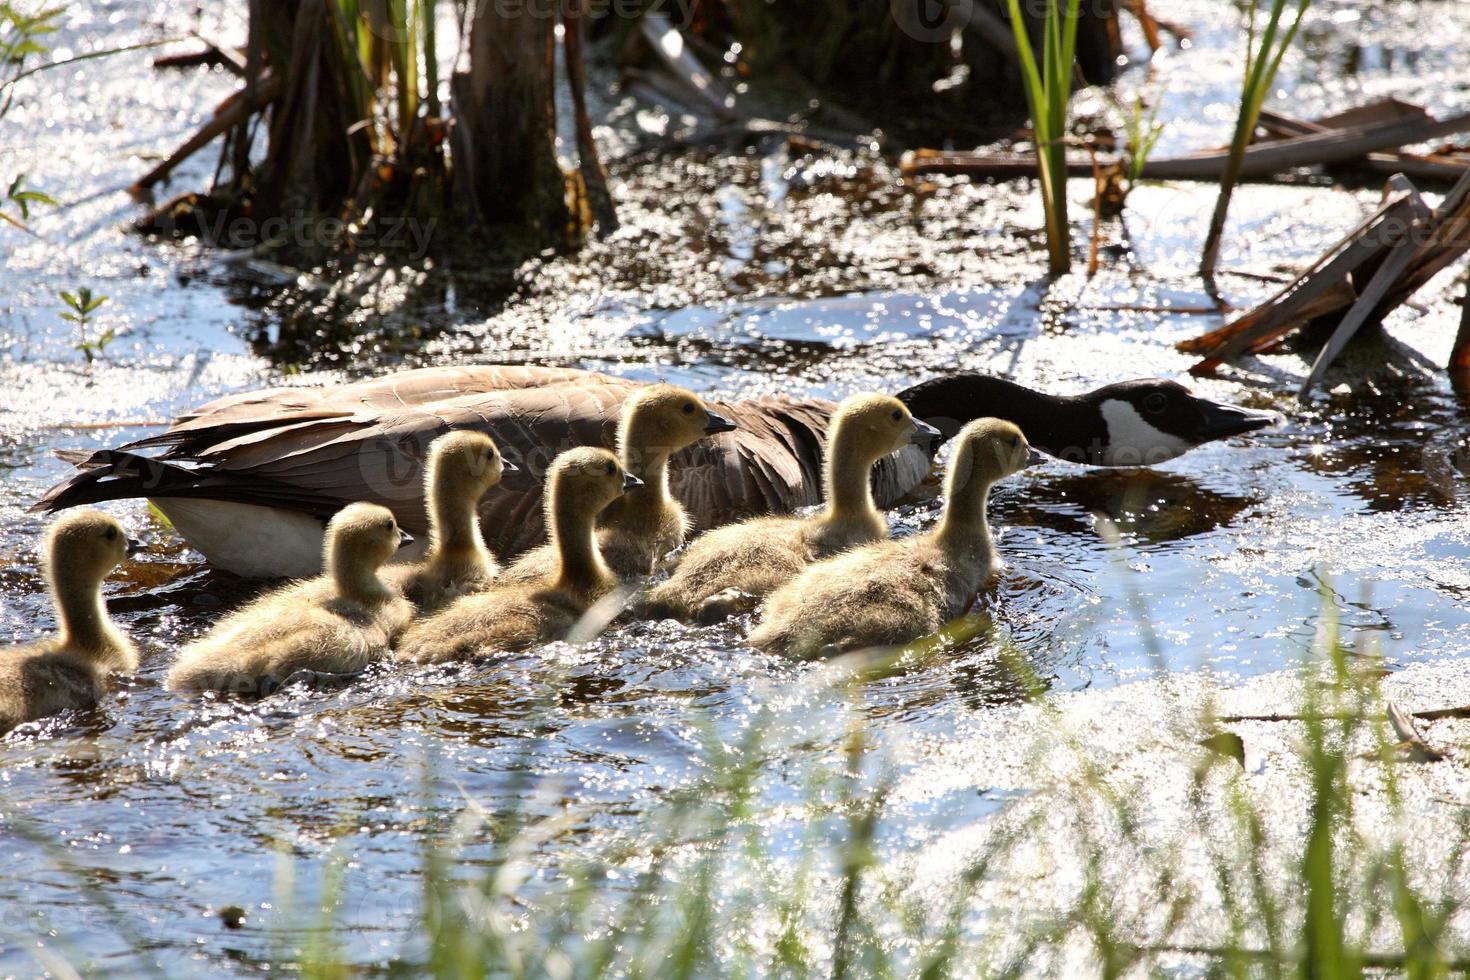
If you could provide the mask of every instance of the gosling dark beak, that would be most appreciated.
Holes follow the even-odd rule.
[[[502,455],[501,459],[502,467],[502,477],[506,474],[512,474],[520,472],[520,468]]]
[[[133,557],[141,553],[145,550],[145,546],[140,542],[134,539],[126,538],[126,548],[125,553],[126,557]]]
[[[1038,465],[1046,460],[1046,456],[1033,447],[1028,447],[1028,456],[1024,467],[1030,467]]]
[[[1279,424],[1283,417],[1277,412],[1257,410],[1215,402],[1197,397],[1197,403],[1203,414],[1203,420],[1195,434],[1195,443],[1200,444],[1247,433]]]
[[[942,439],[942,433],[935,427],[922,420],[915,418],[913,422],[913,430],[910,436],[910,444],[928,445],[938,439]]]
[[[401,529],[399,529],[399,548],[410,546],[414,542],[414,538],[409,534]]]
[[[645,485],[643,481],[630,473],[624,473],[623,491],[625,492]]]
[[[716,413],[706,410],[707,417],[704,431],[705,435],[712,435],[727,432],[735,431],[737,427],[732,421]]]

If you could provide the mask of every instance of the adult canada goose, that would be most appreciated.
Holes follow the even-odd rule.
[[[404,636],[395,654],[400,659],[423,664],[465,659],[503,651],[513,651],[564,638],[592,603],[616,587],[618,579],[599,554],[596,532],[597,515],[621,495],[643,485],[638,478],[624,471],[613,454],[605,450],[586,447],[565,452],[555,460],[547,479],[549,531],[557,559],[556,568],[545,582],[499,586],[484,592],[461,597],[439,613],[415,623]]]
[[[154,502],[184,537],[214,565],[250,577],[305,576],[319,571],[323,523],[346,502],[363,499],[390,507],[405,528],[417,534],[427,531],[422,501],[422,460],[432,439],[453,427],[490,431],[507,457],[538,478],[556,453],[576,445],[613,446],[622,403],[642,384],[565,367],[485,366],[427,368],[340,386],[274,389],[230,395],[182,416],[164,433],[113,450],[69,455],[81,470],[48,492],[35,509],[52,511],[103,500],[145,497]],[[1166,460],[1201,444],[1265,427],[1277,416],[1200,399],[1173,381],[1125,381],[1080,396],[1053,396],[984,375],[962,374],[930,380],[897,395],[914,413],[950,435],[969,419],[991,415],[1010,419],[1030,433],[1035,446],[1057,457],[1097,465],[1148,465]],[[825,399],[768,397],[709,405],[738,427],[674,454],[670,467],[670,485],[697,530],[818,503],[825,431],[836,404]],[[545,540],[539,486],[507,487],[481,501],[482,531],[496,554],[507,559]],[[926,477],[933,448],[915,447],[881,461],[874,478],[875,501],[882,507],[896,502]],[[163,448],[156,458],[136,451]]]
[[[1017,426],[994,418],[973,421],[961,430],[946,476],[944,514],[938,526],[926,534],[868,545],[813,565],[770,597],[762,612],[762,621],[749,637],[751,645],[767,651],[809,656],[870,647],[899,645],[934,632],[969,608],[979,587],[994,573],[998,563],[985,511],[992,483],[1024,468],[1036,458]]]
[[[426,470],[425,499],[429,517],[430,539],[426,556],[417,563],[396,565],[384,570],[384,580],[411,601],[420,613],[432,612],[456,596],[488,587],[501,568],[485,544],[479,529],[478,503],[487,491],[499,483],[504,472],[516,472],[514,465],[505,462],[492,439],[482,432],[467,430],[448,433],[436,439],[430,447]]]
[[[268,694],[299,670],[341,674],[355,673],[389,654],[391,642],[406,628],[413,615],[413,605],[382,581],[379,570],[405,540],[391,512],[377,505],[362,503],[348,506],[331,519],[327,531],[324,575],[291,585],[262,597],[224,619],[205,637],[183,649],[165,681],[170,690]]]
[[[598,544],[602,559],[620,580],[652,574],[658,561],[684,543],[690,522],[684,509],[670,494],[668,469],[670,456],[708,436],[734,430],[734,423],[708,410],[701,399],[688,389],[660,383],[636,390],[624,403],[616,439],[618,458],[625,471],[639,478],[643,485],[626,493],[607,505],[598,519]],[[502,582],[513,583],[548,581],[555,573],[560,560],[554,545],[548,541],[523,555],[502,575]]]
[[[861,394],[845,399],[834,412],[824,473],[825,507],[812,517],[763,517],[714,529],[692,542],[669,579],[652,588],[640,610],[640,614],[713,622],[732,612],[753,608],[757,600],[795,576],[811,562],[887,536],[887,521],[873,503],[869,472],[878,460],[909,445],[927,443],[940,434],[931,426],[914,418],[898,399],[878,394]]]
[[[57,519],[46,533],[45,560],[47,583],[56,612],[58,633],[45,639],[17,647],[0,648],[0,735],[20,724],[56,714],[67,709],[92,707],[103,697],[108,670],[132,671],[138,667],[138,651],[130,639],[109,620],[101,593],[102,581],[121,561],[138,550],[114,518],[93,510],[83,510]]]

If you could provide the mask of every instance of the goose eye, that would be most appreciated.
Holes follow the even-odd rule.
[[[1160,393],[1152,393],[1144,401],[1144,410],[1150,414],[1162,414],[1165,410],[1167,406],[1167,401],[1164,395]]]
[[[903,414],[902,410],[896,409],[891,413],[891,418],[896,422],[901,422],[903,419]]]
[[[682,409],[683,413],[687,415],[695,413],[695,405],[692,403],[685,403]]]

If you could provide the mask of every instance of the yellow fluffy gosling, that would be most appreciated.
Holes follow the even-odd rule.
[[[389,654],[391,641],[407,626],[413,614],[413,605],[380,580],[379,570],[406,540],[390,511],[378,505],[359,503],[344,508],[328,523],[324,559],[326,573],[268,594],[223,620],[207,636],[185,648],[167,677],[168,689],[267,695],[298,670],[343,674],[357,672]]]
[[[940,433],[912,416],[902,402],[886,395],[868,393],[845,399],[834,413],[824,465],[824,510],[809,518],[768,516],[716,529],[698,538],[688,549],[670,578],[652,589],[641,610],[646,615],[713,622],[733,612],[752,609],[759,599],[797,575],[808,563],[887,536],[887,521],[873,503],[869,473],[878,459],[911,443],[928,441]]]
[[[596,532],[597,514],[626,491],[642,486],[641,480],[625,472],[613,454],[603,449],[578,448],[559,455],[549,470],[546,489],[549,536],[555,550],[558,566],[546,583],[498,586],[486,592],[461,597],[435,616],[417,622],[405,634],[396,654],[399,659],[422,663],[467,659],[499,652],[518,650],[565,637],[589,606],[616,586],[618,580],[599,554]]]
[[[46,536],[45,570],[59,628],[55,636],[19,647],[0,649],[0,734],[25,722],[47,717],[71,708],[86,708],[94,705],[104,696],[107,671],[137,669],[139,655],[132,641],[109,620],[101,593],[102,581],[123,559],[137,550],[116,520],[95,510],[83,510],[64,515],[52,524]]]
[[[424,559],[414,564],[391,566],[383,571],[383,579],[413,603],[420,614],[432,613],[460,595],[488,588],[501,569],[485,543],[479,529],[478,501],[491,488],[499,483],[504,472],[515,472],[517,467],[506,462],[489,435],[473,430],[459,430],[444,434],[431,443],[426,467],[425,492],[430,522],[430,544]]]
[[[901,540],[878,542],[814,565],[768,599],[761,622],[748,638],[751,644],[766,651],[815,656],[863,648],[900,645],[936,631],[968,609],[980,587],[999,566],[985,511],[991,484],[1028,466],[1037,459],[1020,430],[1010,422],[983,418],[967,425],[958,435],[945,481],[946,505],[940,524],[929,533]]]
[[[734,424],[709,410],[695,393],[675,385],[661,384],[639,389],[623,406],[617,438],[619,461],[625,471],[643,480],[643,486],[633,489],[608,505],[598,519],[598,545],[604,561],[621,581],[650,574],[665,556],[683,544],[690,524],[683,507],[669,493],[668,463],[671,455],[710,435],[735,430]],[[523,584],[551,581],[559,560],[554,546],[549,542],[523,555],[505,573],[501,582]]]

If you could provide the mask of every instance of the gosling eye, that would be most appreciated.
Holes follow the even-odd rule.
[[[493,461],[496,457],[496,452],[494,448],[487,448],[484,458],[488,461]]]
[[[684,404],[682,410],[684,414],[689,415],[693,414],[695,411],[695,406],[692,402]]]
[[[105,536],[108,541],[115,541],[118,537],[118,530],[114,527],[110,527],[105,531]]]
[[[1013,448],[1020,448],[1020,435],[1012,437],[1011,444]]]
[[[394,527],[394,521],[390,519],[382,523],[383,529],[391,531]]]
[[[1167,400],[1163,394],[1155,392],[1147,396],[1144,401],[1144,408],[1147,413],[1155,415],[1161,414],[1167,409]]]
[[[895,409],[891,415],[892,420],[896,422],[901,422],[903,419],[903,412],[899,409]]]
[[[614,476],[614,465],[609,462],[605,467],[605,475],[610,476]]]

